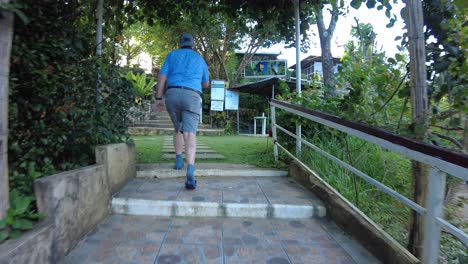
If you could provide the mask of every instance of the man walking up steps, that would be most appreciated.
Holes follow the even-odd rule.
[[[201,56],[193,50],[194,44],[194,39],[191,34],[185,33],[180,36],[179,44],[180,48],[169,53],[166,58],[158,75],[158,80],[156,88],[156,110],[159,112],[163,111],[165,106],[171,118],[174,128],[174,146],[176,155],[174,169],[182,169],[184,165],[182,154],[184,141],[187,167],[185,186],[188,189],[196,189],[195,173],[196,135],[200,118],[201,101],[202,87],[207,88],[209,85],[209,76],[207,64]],[[164,88],[167,81],[167,87],[165,95],[165,100],[163,100]]]

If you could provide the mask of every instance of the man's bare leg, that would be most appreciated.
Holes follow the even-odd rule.
[[[193,166],[195,162],[196,150],[196,137],[195,133],[185,133],[183,134],[183,138],[185,141],[185,146],[186,160],[187,164],[192,164]]]
[[[191,189],[196,189],[195,172],[194,174],[195,169],[194,164],[195,164],[196,148],[196,134],[194,133],[184,133],[183,135],[185,142],[185,151],[187,166],[187,174],[186,188]]]
[[[178,131],[174,131],[174,133],[173,142],[176,155],[176,159],[174,168],[177,169],[182,169],[184,165],[183,160],[182,152],[183,150],[184,139],[183,134]]]

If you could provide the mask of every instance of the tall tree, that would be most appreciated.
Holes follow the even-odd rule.
[[[273,44],[285,41],[288,45],[295,42],[293,26],[294,15],[290,0],[274,1],[246,1],[224,0],[215,2],[206,0],[190,1],[180,1],[176,2],[167,0],[156,3],[147,1],[134,1],[129,2],[141,6],[150,25],[156,20],[168,27],[176,25],[192,32],[197,36],[200,44],[199,49],[209,64],[210,71],[234,83],[238,79],[246,64],[260,47],[268,47]],[[225,66],[232,57],[234,49],[244,48],[246,52],[239,66],[231,75]],[[302,22],[301,27],[301,32],[305,33],[310,25],[306,22],[310,17],[312,13],[310,8],[305,8],[300,10]],[[308,37],[303,34],[304,41]],[[173,32],[179,34],[183,32]],[[302,47],[307,48],[307,44]]]
[[[316,21],[319,35],[321,49],[322,61],[323,76],[324,86],[326,87],[326,91],[325,95],[334,95],[335,91],[335,86],[333,64],[333,59],[331,51],[331,42],[336,26],[340,13],[340,9],[343,8],[343,0],[340,4],[336,1],[330,1],[331,7],[327,8],[329,10],[331,17],[328,26],[325,25],[323,13],[323,9],[327,7],[322,4],[314,7]]]
[[[409,45],[411,76],[412,121],[414,135],[417,139],[422,140],[426,137],[429,112],[429,106],[426,79],[426,61],[425,46],[423,26],[423,16],[422,3],[419,1],[410,1],[407,3],[408,13],[407,21]],[[429,172],[428,166],[420,162],[412,161],[413,187],[413,200],[424,207],[426,202],[428,178]],[[409,250],[417,257],[421,257],[422,253],[422,242],[424,238],[423,228],[424,223],[421,215],[412,210],[410,225],[409,242]]]
[[[358,44],[362,56],[362,60],[371,59],[374,51],[375,39],[377,35],[373,30],[373,28],[371,24],[367,23],[359,23],[359,20],[356,18],[354,18],[356,22],[356,26],[353,26],[351,30],[351,35],[359,40]]]

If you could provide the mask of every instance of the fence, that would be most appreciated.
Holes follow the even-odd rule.
[[[274,151],[275,159],[278,159],[278,148],[280,148],[290,156],[300,162],[301,161],[278,142],[277,129],[296,139],[298,149],[304,144],[376,187],[380,190],[401,202],[424,217],[424,234],[422,258],[422,263],[437,263],[439,253],[441,230],[442,229],[456,237],[468,248],[468,235],[442,218],[443,213],[446,173],[468,182],[468,155],[456,153],[445,149],[423,143],[376,128],[338,118],[334,116],[277,100],[271,99],[271,111],[272,133],[274,141]],[[344,162],[302,138],[301,134],[296,135],[277,124],[276,119],[276,109],[280,109],[323,125],[340,131],[377,145],[383,148],[400,154],[410,159],[421,162],[430,166],[429,180],[427,190],[426,208],[421,206],[354,167]]]

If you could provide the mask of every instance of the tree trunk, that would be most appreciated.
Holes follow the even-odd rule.
[[[425,64],[426,58],[424,32],[423,29],[423,20],[422,5],[421,1],[411,0],[406,3],[408,10],[408,17],[407,21],[409,44],[411,83],[412,115],[412,119],[415,137],[419,140],[423,140],[427,132],[427,123],[429,110],[426,80],[426,66]],[[412,164],[412,200],[425,208],[426,197],[427,195],[426,190],[428,182],[429,166],[413,161]],[[408,246],[408,250],[417,257],[421,257],[422,251],[422,242],[424,237],[423,228],[423,217],[418,214],[413,210],[410,216]]]
[[[10,64],[9,66],[13,27],[13,14],[9,12],[3,12],[4,16],[0,18],[0,220],[6,216],[6,211],[9,207],[9,192],[8,169],[8,92],[9,72]],[[0,3],[8,3],[10,0],[0,0]]]
[[[317,8],[315,14],[316,12],[317,25],[318,29],[321,48],[323,77],[326,94],[325,92],[325,96],[335,95],[335,86],[333,64],[333,59],[331,51],[331,42],[338,18],[338,8],[336,5],[332,5],[331,16],[330,22],[328,28],[326,28],[323,18],[323,11],[321,8]]]

